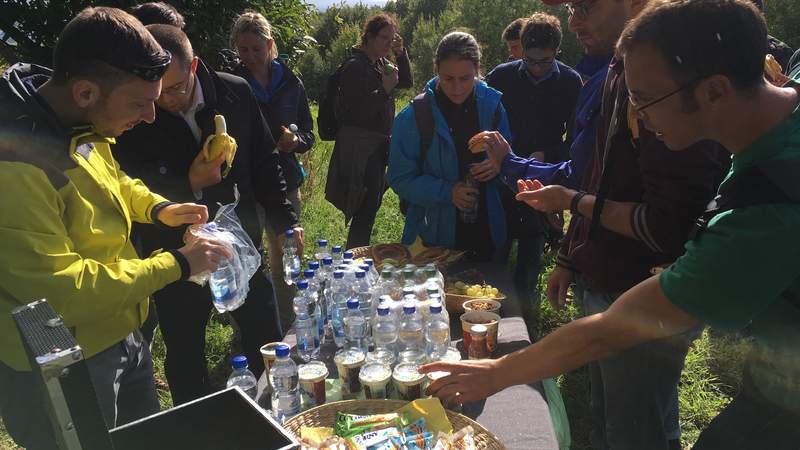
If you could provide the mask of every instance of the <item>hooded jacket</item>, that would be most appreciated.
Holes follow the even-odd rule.
[[[0,198],[0,287],[0,361],[16,370],[29,370],[29,364],[10,313],[16,307],[45,298],[63,318],[66,325],[81,346],[85,357],[90,357],[110,347],[141,326],[148,313],[147,296],[184,276],[175,253],[159,252],[148,258],[138,259],[130,241],[131,222],[151,223],[167,199],[151,192],[141,181],[126,176],[112,156],[110,146],[115,139],[99,136],[89,127],[69,128],[60,123],[51,109],[35,91],[50,78],[51,70],[34,65],[17,64],[4,73],[0,81],[0,182],[3,194]]]

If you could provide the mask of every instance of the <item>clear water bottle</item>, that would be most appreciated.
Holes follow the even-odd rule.
[[[449,324],[450,317],[446,307],[446,303],[443,299],[441,294],[436,293],[429,296],[429,300],[431,305],[438,304],[442,305],[442,309],[441,313]]]
[[[306,269],[304,272],[304,277],[308,284],[307,295],[316,305],[315,311],[316,313],[316,321],[320,338],[324,337],[324,329],[325,307],[320,296],[322,289],[321,285],[315,271],[311,269]]]
[[[293,229],[288,229],[285,233],[285,241],[282,248],[283,254],[283,259],[284,277],[286,284],[292,284],[291,276],[295,271],[299,271],[301,267],[300,259],[297,255],[298,248]]]
[[[343,257],[343,250],[341,246],[334,246],[331,251],[331,254],[333,261],[334,266],[337,266],[342,263]]]
[[[367,318],[374,316],[377,305],[373,301],[373,294],[366,278],[366,272],[360,270],[355,272],[356,281],[352,286],[353,296],[358,299],[362,314]]]
[[[412,288],[416,286],[415,273],[415,269],[413,268],[407,267],[401,270],[402,278],[402,286],[405,287],[412,287]]]
[[[347,314],[344,319],[344,325],[346,340],[345,349],[356,349],[362,351],[365,355],[368,349],[367,340],[367,331],[369,325],[367,319],[362,312],[359,306],[359,300],[356,298],[350,298],[347,302]]]
[[[257,380],[253,373],[248,368],[248,361],[246,356],[242,355],[237,355],[232,358],[232,368],[233,370],[227,381],[227,387],[238,386],[247,395],[254,400],[256,399],[257,391]]]
[[[272,365],[269,374],[269,378],[270,384],[273,388],[271,397],[272,415],[278,422],[283,423],[288,419],[300,412],[301,402],[298,370],[296,364],[290,359],[290,349],[288,345],[281,344],[276,347],[276,358]]]
[[[317,309],[315,300],[310,293],[307,280],[302,280],[297,283],[298,292],[294,299],[293,305],[296,316],[295,330],[297,342],[297,348],[298,354],[303,361],[307,362],[318,357],[320,348],[320,339],[319,330],[317,324]]]
[[[291,273],[291,283],[295,285],[296,287],[297,282],[300,281],[302,272],[299,270],[297,270]]]
[[[473,199],[473,205],[467,210],[459,210],[460,215],[463,222],[467,224],[472,224],[477,222],[479,205],[479,197],[475,196]],[[467,174],[464,183],[467,187],[472,188],[479,189],[479,183],[469,171]]]
[[[347,301],[350,297],[351,291],[348,285],[345,284],[344,275],[344,271],[334,271],[334,278],[331,289],[331,293],[329,301],[330,323],[334,341],[339,348],[344,347],[345,343],[344,319],[347,312]]]
[[[316,272],[319,270],[321,263],[320,261],[309,261],[308,264],[308,269],[314,270]]]
[[[434,264],[430,264],[425,267],[425,272],[426,276],[424,277],[429,281],[434,278],[436,282],[442,290],[444,287],[444,278],[440,271],[436,267]]]
[[[379,280],[380,276],[375,267],[374,260],[370,258],[364,258],[364,262],[368,267],[367,275],[368,279],[372,285],[376,284]]]
[[[383,270],[381,274],[380,280],[378,285],[379,287],[380,295],[388,295],[391,299],[396,301],[401,299],[402,292],[400,285],[394,277],[392,272],[389,270]]]
[[[430,306],[430,310],[425,327],[425,333],[426,353],[430,361],[435,361],[441,359],[446,353],[450,345],[450,334],[449,321],[442,313],[442,307],[441,303],[435,303]]]
[[[414,305],[410,303],[406,303],[403,307],[403,314],[401,321],[398,337],[399,341],[399,355],[401,360],[417,361],[425,358],[424,328],[421,318]]]
[[[343,260],[352,260],[354,259],[354,255],[352,251],[351,250],[347,250],[343,252]]]
[[[318,239],[315,251],[315,258],[318,262],[322,262],[324,258],[331,256],[328,249],[328,241],[325,239]]]
[[[216,271],[212,273],[209,279],[209,284],[212,294],[214,307],[221,313],[235,310],[244,303],[246,297],[237,298],[237,279],[236,272],[228,259],[226,259],[220,265]]]
[[[398,337],[398,328],[397,323],[393,315],[389,304],[383,301],[377,309],[377,314],[374,321],[372,334],[375,345],[375,352],[379,353],[383,352],[391,354],[394,359],[396,349],[396,345]]]

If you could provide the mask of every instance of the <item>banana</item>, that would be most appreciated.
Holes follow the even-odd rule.
[[[222,176],[226,177],[231,169],[237,148],[236,140],[231,136],[227,134],[226,122],[224,116],[220,115],[215,115],[214,119],[215,125],[215,134],[208,136],[203,147],[204,156],[206,161],[212,161],[220,157],[220,155],[225,155],[226,167],[223,171]]]

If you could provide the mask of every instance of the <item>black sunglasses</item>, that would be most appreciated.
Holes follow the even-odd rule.
[[[146,81],[153,82],[160,80],[166,72],[171,61],[171,53],[164,49],[164,55],[160,56],[155,64],[151,66],[141,66],[133,64],[125,63],[107,62],[111,65],[119,69],[134,75]]]

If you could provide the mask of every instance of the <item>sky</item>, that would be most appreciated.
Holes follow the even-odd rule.
[[[308,0],[310,4],[316,5],[319,10],[323,11],[333,4],[337,4],[341,2],[341,0]],[[377,5],[384,5],[386,2],[386,0],[361,0],[361,2],[368,6]],[[349,4],[354,4],[358,3],[358,0],[345,0],[344,3]]]

